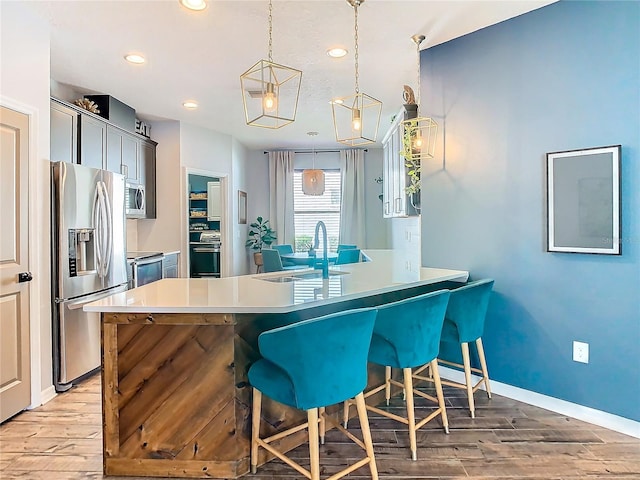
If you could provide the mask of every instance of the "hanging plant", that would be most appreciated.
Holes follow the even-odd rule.
[[[403,157],[405,162],[406,172],[409,178],[409,184],[405,188],[405,193],[408,195],[413,195],[418,193],[421,188],[421,163],[419,157],[418,159],[414,158],[414,153],[412,147],[413,137],[412,133],[418,124],[418,120],[412,120],[407,122],[404,131],[402,141],[402,149],[399,153]]]

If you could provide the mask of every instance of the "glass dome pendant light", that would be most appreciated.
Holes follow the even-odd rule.
[[[434,157],[435,149],[435,143],[437,131],[437,124],[431,117],[421,117],[418,112],[418,117],[406,119],[399,126],[401,137],[409,139],[411,143],[410,150],[405,152],[405,158],[410,161],[417,164],[425,159],[430,159]],[[420,45],[425,39],[425,35],[412,35],[412,39],[416,45],[417,57],[417,106],[420,107],[421,85],[420,62]],[[407,151],[410,145],[406,145]]]
[[[315,169],[315,161],[316,153],[314,144],[312,152],[313,157],[312,160],[312,169],[305,169],[302,173],[302,188],[303,194],[316,196],[323,195],[325,190],[325,175],[323,170],[319,169]],[[313,137],[319,134],[317,132],[308,132],[307,135]]]
[[[359,80],[358,61],[359,57],[358,40],[358,7],[366,0],[345,0],[354,8],[355,20],[354,36],[355,40],[354,56],[355,60],[355,95],[335,99],[331,102],[332,108],[335,132],[337,141],[349,146],[356,146],[370,144],[376,141],[382,107],[382,102],[364,93],[359,91]]]
[[[268,60],[260,60],[240,76],[245,116],[247,125],[273,129],[278,129],[295,121],[301,80],[302,71],[273,62],[272,53],[272,2],[269,0],[268,33],[269,40],[268,49]]]

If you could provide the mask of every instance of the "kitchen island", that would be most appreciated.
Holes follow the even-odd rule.
[[[102,314],[103,449],[104,469],[106,475],[158,476],[182,478],[236,478],[249,472],[251,389],[247,382],[248,367],[259,357],[257,339],[260,332],[298,321],[352,308],[377,305],[456,285],[467,280],[467,271],[425,268],[417,272],[407,271],[399,255],[392,251],[367,250],[368,262],[331,267],[329,279],[322,279],[318,270],[301,270],[215,279],[166,279],[112,296],[83,307]],[[274,431],[304,420],[304,413],[265,399],[261,415]],[[288,450],[306,441],[306,432],[302,431],[282,441],[278,448]],[[259,463],[270,460],[263,450]],[[378,377],[381,372],[371,371],[372,377]]]

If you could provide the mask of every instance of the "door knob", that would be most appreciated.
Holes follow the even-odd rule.
[[[31,273],[32,272],[22,272],[18,274],[18,282],[21,283],[32,281],[33,277]]]

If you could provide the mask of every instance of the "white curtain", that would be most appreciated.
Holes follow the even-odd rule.
[[[360,149],[340,150],[341,172],[341,203],[340,226],[340,238],[339,243],[344,244],[355,244],[360,248],[366,248],[365,220],[364,163],[364,151]]]
[[[275,230],[277,238],[275,243],[280,244],[295,244],[294,217],[294,191],[293,187],[294,157],[294,152],[290,151],[276,151],[268,153],[269,159],[270,197],[270,225]]]

